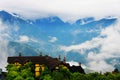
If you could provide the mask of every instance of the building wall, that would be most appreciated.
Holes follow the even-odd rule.
[[[5,80],[5,72],[2,72],[2,69],[0,69],[0,80]]]
[[[42,73],[40,72],[44,71],[44,67],[45,69],[44,64],[40,65],[41,64],[35,64],[35,77],[37,77]]]

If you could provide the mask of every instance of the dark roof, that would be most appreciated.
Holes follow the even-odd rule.
[[[51,69],[52,69],[57,66],[61,63],[57,58],[53,58],[49,56],[45,55],[47,56],[20,56],[8,57],[8,58],[7,62],[11,64],[12,64],[18,61],[20,64],[24,64],[29,61],[30,61],[34,64],[36,64],[37,63],[42,65],[43,64],[47,66]]]
[[[72,66],[69,68],[71,72],[77,72],[85,74],[84,69],[80,66]]]
[[[70,67],[69,63],[65,63],[64,61],[60,61],[62,62],[59,64],[61,64],[69,68],[70,68]]]

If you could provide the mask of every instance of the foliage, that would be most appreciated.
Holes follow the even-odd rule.
[[[39,77],[40,80],[44,80],[44,78],[47,80],[46,77],[47,76],[49,75],[50,78],[51,70],[47,68],[49,67],[45,67],[44,71],[42,72],[41,73]]]
[[[43,80],[53,80],[51,76],[49,75],[51,74],[46,74],[48,75],[45,75]]]
[[[82,74],[78,72],[71,73],[69,70],[61,67],[60,66],[58,70],[52,70],[52,71],[47,67],[45,67],[44,72],[43,70],[38,78],[35,78],[34,73],[34,67],[31,62],[28,63],[23,66],[19,67],[18,67],[13,64],[8,64],[6,68],[7,68],[8,72],[7,75],[6,80],[37,80],[35,79],[42,80],[120,80],[120,72],[116,69],[112,72],[114,73],[107,72],[103,74],[97,72],[86,74]]]
[[[8,72],[6,78],[6,80],[34,80],[34,73],[32,71],[32,66],[33,66],[31,62],[28,63],[22,66],[19,66],[19,67],[13,64],[8,64],[6,68]]]

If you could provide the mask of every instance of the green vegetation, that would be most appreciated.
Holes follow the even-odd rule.
[[[35,80],[34,77],[34,73],[32,69],[33,69],[33,66],[31,62],[28,63],[23,66],[17,66],[13,64],[8,64],[6,68],[7,68],[8,73],[7,74],[6,80]]]
[[[85,74],[77,73],[79,72],[72,73],[67,69],[61,68],[58,70],[52,70],[54,71],[49,70],[46,66],[45,69],[42,73],[41,71],[41,75],[39,77],[35,78],[34,73],[34,67],[30,61],[29,63],[28,63],[23,66],[18,66],[20,67],[13,65],[15,64],[8,64],[8,66],[6,67],[8,71],[7,75],[6,80],[120,80],[120,73],[116,68],[113,73],[107,72],[103,74],[97,72],[93,73]]]

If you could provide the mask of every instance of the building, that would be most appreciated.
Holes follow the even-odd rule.
[[[70,69],[69,70],[74,73],[74,72],[78,72],[84,74],[85,74],[85,72],[83,68],[81,67],[81,63],[79,63],[79,66],[74,66],[74,65],[70,67]]]
[[[20,66],[25,64],[30,61],[31,62],[33,63],[35,67],[34,72],[35,70],[35,76],[38,77],[40,75],[41,71],[44,71],[46,65],[51,71],[54,70],[60,69],[58,68],[62,66],[63,68],[70,69],[70,71],[74,71],[75,72],[77,70],[80,70],[78,72],[83,71],[82,67],[80,66],[76,68],[78,69],[75,69],[74,70],[75,66],[73,67],[69,67],[71,66],[67,63],[66,62],[66,58],[65,56],[62,62],[61,59],[60,55],[59,54],[58,58],[53,58],[47,55],[46,56],[42,56],[42,54],[41,52],[39,56],[22,56],[20,52],[19,55],[20,56],[14,56],[8,57],[7,62],[10,64],[15,64],[16,66]],[[82,73],[84,72],[80,72]],[[78,68],[81,68],[79,69]]]
[[[5,80],[6,73],[2,71],[1,67],[0,69],[0,80]]]
[[[45,66],[46,66],[51,70],[53,70],[58,69],[59,65],[61,65],[65,67],[65,68],[69,67],[69,64],[64,61],[66,61],[65,57],[63,61],[60,61],[60,55],[59,58],[53,58],[47,55],[46,56],[42,56],[42,52],[39,56],[22,56],[20,52],[19,55],[20,56],[16,56],[8,57],[7,62],[10,64],[14,64],[18,66],[24,65],[25,64],[30,61],[34,64],[35,68],[35,75],[36,77],[39,76],[41,71],[44,71]]]

